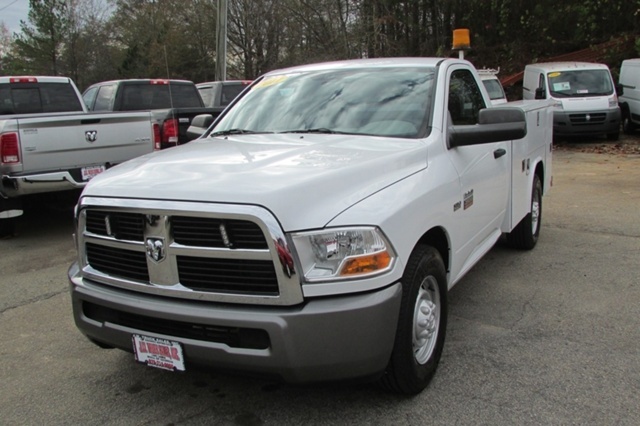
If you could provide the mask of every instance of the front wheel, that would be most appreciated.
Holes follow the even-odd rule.
[[[381,382],[382,386],[391,391],[406,394],[416,394],[422,391],[429,383],[434,375],[441,356],[444,344],[447,319],[447,296],[446,273],[443,260],[439,252],[430,246],[418,246],[411,256],[402,279],[402,299],[394,347],[390,361]]]
[[[530,211],[512,231],[511,233],[507,234],[507,240],[511,246],[517,249],[528,250],[533,249],[537,243],[540,234],[542,214],[542,183],[537,173],[534,177],[532,190]]]

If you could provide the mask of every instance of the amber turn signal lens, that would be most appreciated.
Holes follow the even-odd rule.
[[[386,251],[376,253],[348,259],[344,264],[340,275],[345,276],[349,276],[369,273],[377,271],[383,270],[389,267],[391,260],[390,254]]]

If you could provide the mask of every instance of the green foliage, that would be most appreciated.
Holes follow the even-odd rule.
[[[15,39],[15,57],[18,62],[18,67],[23,69],[25,73],[58,75],[60,68],[60,59],[63,42],[68,29],[67,2],[63,0],[29,0],[30,11],[28,15],[29,23],[21,21],[21,31]]]

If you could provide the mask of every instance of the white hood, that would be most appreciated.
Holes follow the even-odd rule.
[[[140,157],[111,169],[94,178],[85,189],[82,195],[109,197],[116,197],[260,205],[271,211],[279,220],[285,231],[322,227],[338,214],[368,196],[426,167],[427,155],[425,141],[348,135],[323,135],[265,134],[196,140],[179,147]]]
[[[562,102],[563,110],[569,112],[592,111],[590,112],[606,110],[610,109],[609,102],[610,96],[594,96],[590,97],[564,98],[554,98]]]

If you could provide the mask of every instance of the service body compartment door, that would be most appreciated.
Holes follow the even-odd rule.
[[[508,105],[522,108],[525,113],[527,125],[527,135],[522,139],[513,141],[512,148],[511,193],[510,213],[504,231],[509,232],[530,212],[533,177],[537,164],[542,162],[545,180],[542,185],[545,192],[550,185],[551,177],[552,122],[554,114],[547,101],[526,101],[522,102],[513,102]]]

